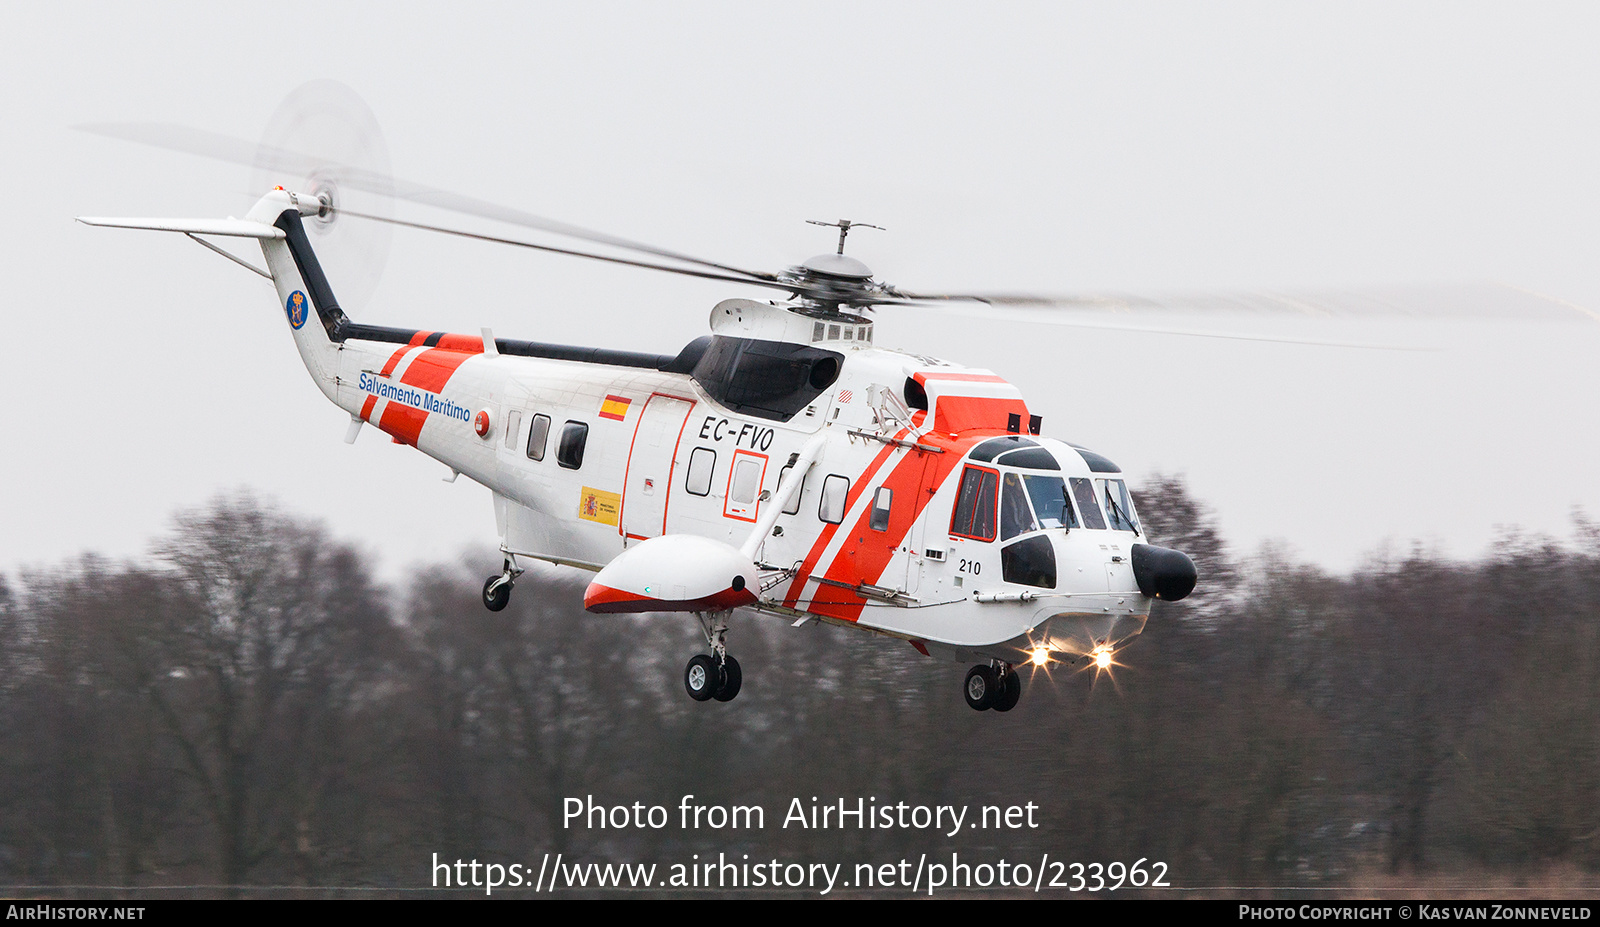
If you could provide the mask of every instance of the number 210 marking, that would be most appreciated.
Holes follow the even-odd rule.
[[[970,573],[975,575],[981,573],[981,564],[975,561],[960,558],[959,563],[958,572]]]

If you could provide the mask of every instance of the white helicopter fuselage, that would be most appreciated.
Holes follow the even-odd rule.
[[[840,253],[812,258],[786,278],[756,278],[800,294],[784,302],[725,299],[711,311],[711,335],[665,356],[521,341],[355,323],[340,309],[308,239],[302,218],[328,214],[330,201],[278,189],[263,197],[244,220],[81,218],[86,224],[258,239],[267,269],[200,241],[272,280],[295,344],[317,388],[350,416],[349,442],[369,425],[491,489],[505,567],[483,585],[484,605],[502,610],[526,561],[538,560],[595,571],[583,601],[590,612],[693,612],[712,652],[689,660],[684,686],[696,701],[733,699],[743,675],[725,640],[732,609],[745,608],[805,623],[822,620],[904,639],[924,654],[974,662],[963,687],[970,707],[1009,712],[1022,692],[1015,666],[1025,662],[1110,665],[1114,649],[1142,631],[1155,598],[1182,599],[1195,585],[1194,565],[1184,554],[1147,543],[1119,468],[1097,453],[1040,436],[1041,424],[1017,389],[992,372],[875,346],[872,321],[844,309],[898,295],[870,283],[870,270],[841,252],[849,221],[839,221]]]
[[[996,374],[873,346],[870,321],[831,322],[803,317],[782,304],[727,299],[712,312],[714,337],[794,344],[839,357],[835,377],[801,397],[792,415],[744,412],[714,398],[689,369],[659,369],[485,351],[483,336],[383,330],[384,341],[362,339],[363,325],[336,342],[320,321],[307,283],[285,240],[262,239],[263,250],[302,359],[324,395],[351,415],[492,489],[502,547],[509,558],[536,559],[598,571],[644,540],[688,535],[749,549],[762,574],[748,607],[769,613],[850,624],[908,640],[921,651],[959,659],[1025,660],[1042,646],[1059,659],[1117,645],[1142,630],[1153,600],[1139,591],[1131,549],[1143,540],[1116,469],[1061,442],[1021,433],[1033,420],[1020,393]],[[1023,509],[1062,504],[1070,486],[1079,488],[1069,526],[1025,510],[1006,526],[1004,490],[1028,484],[1060,487],[1061,497]],[[1002,552],[1021,542],[1048,548],[1049,577],[1019,576]],[[1035,447],[1031,465],[1016,468],[973,450],[999,439],[1002,449]],[[810,441],[817,447],[797,494],[779,484]],[[287,205],[281,193],[263,200],[249,218],[269,225]],[[910,409],[901,398],[907,380],[920,386],[924,408]],[[957,512],[966,485],[967,511]]]

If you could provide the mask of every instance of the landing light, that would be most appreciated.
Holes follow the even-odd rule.
[[[1098,669],[1109,669],[1113,661],[1113,654],[1108,645],[1102,645],[1095,648],[1092,654],[1094,663]]]
[[[1043,667],[1049,662],[1050,649],[1045,646],[1039,646],[1030,651],[1030,661],[1033,665]]]

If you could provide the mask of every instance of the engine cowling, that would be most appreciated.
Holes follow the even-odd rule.
[[[630,613],[660,611],[718,611],[754,604],[761,585],[755,564],[733,547],[723,542],[691,535],[665,535],[636,544],[607,564],[587,587],[584,597],[585,610],[598,613]]]

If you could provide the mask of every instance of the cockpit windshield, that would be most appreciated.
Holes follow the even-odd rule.
[[[987,540],[998,539],[1005,541],[1039,530],[1082,528],[1142,533],[1131,496],[1123,479],[1097,477],[1097,473],[1118,472],[1113,464],[1098,455],[1079,449],[1093,475],[1088,478],[1053,475],[1063,469],[1051,450],[1024,436],[1010,435],[981,442],[970,454],[972,460],[992,461],[1000,473],[969,465],[962,486],[962,498],[952,523],[952,534]],[[993,507],[980,517],[975,503],[981,498]],[[982,532],[968,525],[987,524]]]
[[[1090,478],[1070,478],[1072,494],[1082,515],[1085,527],[1091,529],[1105,529],[1106,525]]]
[[[1041,526],[1045,528],[1074,528],[1079,526],[1067,494],[1063,478],[1028,474],[1022,477],[1031,498],[1033,510]]]

